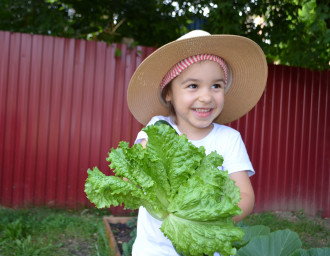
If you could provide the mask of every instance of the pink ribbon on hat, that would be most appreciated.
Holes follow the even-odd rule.
[[[185,69],[189,67],[191,65],[199,61],[206,60],[208,60],[216,62],[220,65],[224,72],[225,78],[225,87],[227,84],[227,77],[228,75],[227,66],[224,60],[220,57],[215,55],[209,54],[197,54],[199,55],[194,55],[182,60],[173,66],[164,77],[162,80],[161,85],[160,83],[161,90],[170,82],[176,77]]]

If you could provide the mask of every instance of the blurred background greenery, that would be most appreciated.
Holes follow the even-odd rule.
[[[108,43],[127,43],[132,47],[138,45],[158,47],[177,38],[186,32],[193,29],[204,29],[211,33],[243,35],[255,41],[263,48],[269,63],[280,64],[322,70],[329,68],[330,52],[329,8],[327,0],[269,0],[265,1],[257,0],[242,1],[222,0],[193,0],[189,1],[181,0],[174,1],[169,0],[39,0],[0,0],[0,30],[93,40],[104,41]]]

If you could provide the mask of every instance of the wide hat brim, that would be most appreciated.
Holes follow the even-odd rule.
[[[262,95],[266,85],[268,70],[266,59],[264,54],[260,46],[250,39],[241,36],[231,35],[208,35],[179,40],[167,44],[159,48],[145,59],[139,66],[134,73],[130,81],[127,93],[127,99],[129,108],[134,117],[145,126],[152,117],[158,115],[169,116],[169,110],[160,98],[160,84],[163,78],[174,65],[185,58],[198,54],[213,54],[222,57],[230,68],[232,79],[229,89],[225,95],[225,103],[221,114],[213,121],[220,124],[226,124],[238,119],[251,110],[257,103]]]

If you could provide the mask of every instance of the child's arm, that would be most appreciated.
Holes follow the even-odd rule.
[[[239,171],[241,172],[236,172],[229,175],[230,179],[234,180],[236,185],[240,188],[241,200],[239,204],[238,205],[242,210],[242,214],[240,215],[235,216],[233,219],[236,223],[244,219],[244,218],[252,213],[254,207],[255,199],[254,191],[247,172],[245,171]]]

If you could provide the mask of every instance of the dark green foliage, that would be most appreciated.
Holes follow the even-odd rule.
[[[269,62],[320,70],[329,68],[330,50],[329,7],[326,0],[271,0],[267,1],[255,0],[245,1],[215,0],[211,1],[201,0],[184,1],[162,0],[95,0],[91,1],[83,0],[0,0],[0,30],[77,38],[104,41],[110,43],[117,42],[122,43],[124,38],[134,39],[127,43],[132,47],[139,45],[158,47],[177,38],[189,29],[196,28],[195,21],[201,28],[213,33],[233,34],[246,36],[256,41],[263,49]],[[260,22],[256,22],[259,18]]]

